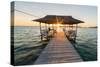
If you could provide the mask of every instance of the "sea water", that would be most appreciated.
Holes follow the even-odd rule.
[[[34,47],[42,45],[40,38],[40,34],[39,27],[37,26],[33,27],[35,26],[15,26],[14,29],[14,57],[15,63],[16,65],[27,64],[34,64],[31,62],[34,62],[34,60],[31,60],[35,57],[34,56],[39,49],[37,48],[34,49]],[[97,28],[78,28],[77,37],[77,41],[76,39],[77,44],[75,45],[77,45],[77,49],[80,55],[83,59],[85,61],[93,61],[97,59]]]
[[[77,47],[77,48],[84,61],[93,61],[97,60],[97,28],[80,28],[78,29],[77,38],[77,45],[76,43]]]

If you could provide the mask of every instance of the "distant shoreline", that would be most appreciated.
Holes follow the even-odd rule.
[[[10,26],[13,27],[40,27],[38,26]],[[97,26],[93,27],[82,27],[78,26],[78,28],[99,28]],[[46,26],[41,26],[44,27]]]

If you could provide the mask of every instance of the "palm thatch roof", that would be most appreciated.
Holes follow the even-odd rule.
[[[33,20],[34,21],[35,21],[48,24],[58,24],[56,23],[65,24],[73,24],[84,23],[84,22],[74,18],[71,16],[66,16],[54,15],[46,15],[45,17]]]

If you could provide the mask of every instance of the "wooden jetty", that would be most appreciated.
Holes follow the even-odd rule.
[[[58,32],[57,33],[54,37],[54,38],[51,39],[48,44],[44,49],[40,55],[37,59],[35,63],[33,64],[45,64],[60,63],[64,63],[75,62],[79,62],[84,61],[82,59],[73,46],[69,41],[64,34],[64,32],[62,31]]]
[[[52,15],[49,15],[45,16],[45,17],[33,20],[33,21],[40,22],[40,28],[41,40],[43,40],[45,36],[42,35],[42,28],[41,23],[44,23],[45,25],[45,27],[47,31],[46,39],[48,40],[48,39],[50,40],[48,44],[44,49],[40,55],[37,59],[34,64],[45,64],[60,63],[79,62],[83,61],[79,54],[77,52],[74,47],[70,42],[71,41],[75,42],[74,43],[76,42],[77,32],[77,26],[78,28],[77,24],[81,23],[85,23],[84,22],[74,18],[72,16],[68,16]],[[54,35],[52,38],[48,38],[52,36],[47,34],[49,34],[51,30],[50,31],[50,26],[53,30],[53,32],[55,31],[54,26],[55,24],[57,27],[57,24],[62,24],[63,28],[63,31],[60,31],[55,34],[57,35],[51,34]],[[53,25],[51,26],[48,25]]]

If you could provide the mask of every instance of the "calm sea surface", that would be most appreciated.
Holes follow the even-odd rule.
[[[39,49],[32,49],[36,46],[40,46],[42,43],[40,41],[40,34],[39,27],[28,27],[22,26],[24,27],[19,26],[15,26],[14,29],[14,50],[15,60],[15,64],[27,64],[28,62],[31,63],[33,58],[35,54]],[[85,61],[93,61],[97,59],[97,28],[79,28],[78,30],[77,41],[77,45],[76,43],[77,49],[79,53]]]
[[[97,60],[97,28],[80,28],[78,29],[77,42],[77,47],[80,54],[82,56],[85,61],[93,61]]]

